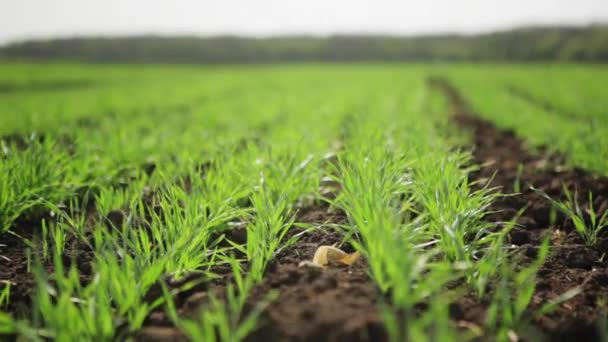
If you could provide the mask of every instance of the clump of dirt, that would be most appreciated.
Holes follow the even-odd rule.
[[[447,80],[440,78],[430,78],[429,84],[446,95],[450,101],[453,120],[461,126],[471,130],[474,143],[473,155],[475,163],[481,166],[479,170],[469,175],[479,188],[483,186],[498,187],[504,193],[509,195],[494,202],[490,209],[493,213],[488,215],[488,220],[494,222],[506,222],[514,219],[521,209],[524,213],[517,219],[518,226],[511,231],[509,237],[511,245],[520,246],[529,257],[535,257],[535,252],[543,239],[549,235],[552,245],[552,253],[539,272],[539,277],[533,301],[533,307],[538,307],[544,303],[577,286],[582,287],[582,293],[561,306],[554,312],[543,317],[535,323],[551,340],[573,339],[592,340],[599,339],[597,327],[604,308],[600,304],[608,292],[608,261],[605,255],[608,251],[608,231],[604,231],[599,243],[593,246],[586,246],[576,232],[571,221],[553,210],[551,204],[530,188],[532,186],[543,191],[555,199],[567,200],[562,186],[579,193],[579,204],[583,207],[589,207],[587,193],[593,193],[593,205],[600,215],[608,208],[608,178],[592,174],[581,169],[564,165],[565,158],[557,153],[550,154],[541,148],[538,154],[532,153],[530,147],[512,131],[499,129],[492,123],[478,118],[457,90]]]

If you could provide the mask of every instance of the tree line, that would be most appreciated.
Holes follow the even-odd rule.
[[[520,61],[524,62],[551,61],[600,63],[608,61],[608,25],[593,25],[582,27],[535,27],[475,35],[458,35],[452,34],[420,36],[360,35],[336,35],[327,37],[293,36],[258,38],[231,36],[201,37],[189,36],[172,37],[151,35],[126,37],[83,37],[13,43],[0,48],[0,59],[11,60],[19,59],[34,60],[68,60],[99,63],[264,63],[291,62],[339,62],[380,61],[387,62],[410,61]]]

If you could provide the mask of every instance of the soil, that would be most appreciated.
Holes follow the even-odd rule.
[[[31,296],[35,285],[33,275],[28,272],[26,251],[27,247],[22,238],[9,233],[3,233],[0,245],[0,281],[7,282],[11,285],[8,309],[9,312],[23,312],[31,301]],[[15,232],[27,239],[31,239],[33,234],[24,231]],[[6,285],[1,283],[0,285]]]
[[[488,215],[488,220],[496,222],[507,222],[516,217],[519,210],[523,210],[523,214],[517,219],[518,226],[509,233],[509,243],[515,248],[521,248],[526,256],[533,258],[543,238],[550,237],[552,253],[539,272],[539,278],[533,300],[533,308],[577,286],[582,286],[582,293],[562,305],[557,310],[532,323],[549,341],[578,339],[589,341],[601,339],[595,326],[601,322],[605,308],[600,303],[608,293],[608,260],[605,256],[608,251],[608,231],[604,231],[596,245],[586,246],[573,228],[573,223],[557,213],[555,220],[551,220],[552,208],[549,202],[532,190],[530,186],[540,189],[555,199],[566,200],[562,186],[566,186],[571,192],[578,191],[580,206],[589,207],[587,193],[593,193],[593,205],[600,215],[608,208],[608,178],[590,174],[584,170],[563,165],[565,158],[557,154],[549,154],[542,147],[532,154],[533,148],[529,146],[512,131],[500,129],[475,115],[457,90],[446,79],[434,78],[429,80],[430,85],[445,94],[450,101],[454,122],[471,131],[474,140],[473,161],[482,167],[470,175],[471,180],[477,182],[478,187],[484,186],[497,187],[504,193],[510,195],[495,201],[490,209],[496,213]]]
[[[43,218],[38,219],[20,220],[14,225],[18,228],[12,228],[11,232],[2,234],[0,242],[0,286],[9,283],[11,287],[9,297],[8,306],[3,309],[16,314],[20,317],[31,317],[31,306],[35,289],[35,281],[34,274],[30,272],[30,267],[34,267],[37,252],[41,257],[41,251],[31,247],[40,244],[40,228],[38,222]],[[73,265],[78,268],[81,283],[88,283],[92,276],[91,264],[95,257],[93,252],[81,242],[74,237],[68,236],[62,258],[66,271]],[[43,266],[48,274],[52,274],[54,270],[50,257],[43,262]],[[45,220],[50,221],[51,217],[45,217]]]

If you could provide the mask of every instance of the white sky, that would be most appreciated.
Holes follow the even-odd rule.
[[[421,0],[300,0],[99,0],[0,0],[0,43],[31,38],[43,38],[82,35],[119,35],[148,33],[209,35],[227,33],[261,36],[302,33],[321,35],[336,33],[388,33],[403,34],[449,32],[473,32],[493,30],[528,24],[583,24],[608,20],[608,0]]]

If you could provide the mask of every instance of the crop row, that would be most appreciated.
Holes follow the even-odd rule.
[[[449,124],[447,99],[425,85],[429,67],[365,66],[320,67],[308,66],[226,69],[98,67],[94,69],[57,65],[51,75],[42,78],[47,66],[24,66],[1,81],[27,88],[27,84],[88,79],[91,85],[54,91],[41,87],[7,93],[0,98],[2,149],[0,153],[0,228],[4,234],[18,234],[26,240],[27,268],[34,278],[33,305],[11,302],[11,292],[31,290],[4,278],[0,304],[11,308],[10,312],[0,312],[0,334],[17,334],[29,339],[86,340],[126,339],[136,335],[152,312],[161,309],[186,336],[196,340],[242,340],[264,323],[262,314],[274,293],[270,293],[252,309],[245,305],[253,289],[262,282],[272,259],[295,244],[300,235],[290,234],[292,228],[321,229],[296,220],[297,213],[315,203],[327,202],[347,215],[347,223],[337,227],[365,260],[377,289],[384,324],[392,340],[457,340],[484,335],[506,340],[527,323],[555,307],[551,300],[530,312],[536,273],[548,254],[548,243],[543,243],[536,258],[522,267],[503,243],[514,223],[486,222],[489,205],[500,195],[497,190],[472,185],[468,177],[473,170],[467,137]],[[554,119],[553,114],[505,91],[498,81],[489,84],[469,70],[448,69],[448,74],[477,108],[502,126],[513,127],[536,144],[547,144],[552,138],[574,163],[602,171],[605,165],[591,160],[607,151],[592,149],[581,136],[591,134],[573,119]],[[489,303],[485,325],[458,330],[450,320],[449,305],[464,295]],[[227,282],[224,294],[213,294],[196,317],[184,317],[174,300],[179,293],[199,284],[219,281]],[[246,243],[230,240],[230,230],[245,229]],[[339,191],[328,195],[323,183],[330,179]],[[551,119],[559,137],[542,128]],[[536,116],[508,116],[507,109]],[[183,286],[170,285],[182,279],[196,279]]]

